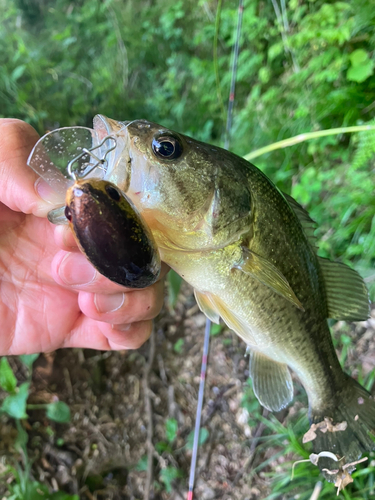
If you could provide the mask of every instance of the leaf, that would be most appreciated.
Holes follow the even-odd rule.
[[[211,327],[210,334],[213,336],[220,334],[222,330],[222,325],[218,324],[212,324]]]
[[[173,348],[176,353],[181,354],[183,350],[184,343],[184,339],[180,338],[180,340],[179,338],[175,344],[174,344]]]
[[[168,442],[172,442],[176,439],[177,435],[178,427],[178,423],[176,419],[172,418],[167,420],[165,425],[166,429],[166,435]]]
[[[371,60],[367,61],[367,62],[357,66],[353,66],[348,70],[347,75],[347,79],[354,82],[361,83],[363,82],[373,74],[373,70],[374,64]]]
[[[23,74],[26,68],[26,65],[20,65],[14,69],[11,75],[11,78],[13,81],[17,81]]]
[[[354,50],[350,55],[349,58],[351,62],[352,66],[356,66],[361,65],[369,59],[366,51],[362,49],[356,49],[358,50]]]
[[[204,427],[200,429],[200,431],[198,443],[199,446],[203,445],[207,440],[209,436],[209,431]],[[192,431],[188,436],[186,444],[186,446],[189,450],[193,448],[194,438],[194,431]]]
[[[167,493],[171,493],[172,491],[172,484],[174,480],[180,477],[182,477],[182,474],[180,470],[174,467],[165,467],[160,473],[160,480],[165,484],[165,488]]]
[[[136,466],[136,470],[139,471],[143,471],[141,472],[147,471],[148,465],[148,460],[147,455],[145,455],[141,457]]]
[[[362,49],[357,49],[350,54],[349,58],[351,62],[351,66],[347,73],[347,79],[354,82],[360,83],[364,81],[373,74],[373,70],[374,64],[372,60],[370,60],[368,55],[366,51]]]
[[[26,404],[29,393],[29,389],[30,383],[26,382],[19,386],[18,393],[7,396],[2,403],[1,410],[5,412],[10,416],[14,418],[20,419],[27,418],[26,409]]]
[[[180,290],[182,282],[182,278],[173,270],[171,270],[168,274],[168,299],[169,305],[172,310],[175,308]]]
[[[27,366],[27,368],[31,369],[33,364],[40,354],[38,353],[35,354],[21,355],[19,357],[22,362]]]
[[[49,419],[55,421],[59,423],[66,423],[70,421],[71,415],[69,406],[65,402],[60,401],[48,404],[46,410],[46,414]]]
[[[8,392],[13,393],[17,385],[17,380],[9,363],[6,357],[2,357],[0,363],[0,387]]]

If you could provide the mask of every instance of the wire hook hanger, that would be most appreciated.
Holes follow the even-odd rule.
[[[106,136],[100,144],[91,148],[82,148],[82,152],[70,161],[67,166],[67,171],[70,177],[72,177],[76,182],[79,178],[83,178],[90,174],[97,167],[105,171],[107,167],[108,163],[107,157],[109,153],[113,151],[117,146],[117,139],[113,136]],[[82,171],[76,168],[73,168],[74,163],[79,162],[77,161],[85,156],[87,155],[95,160],[95,163],[88,163],[87,167]],[[107,149],[103,158],[99,158],[93,151],[94,151],[103,146],[109,140],[115,141],[113,145]]]

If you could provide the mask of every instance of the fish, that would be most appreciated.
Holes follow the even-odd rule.
[[[80,249],[98,271],[112,281],[129,288],[144,288],[156,282],[160,275],[161,265],[159,252],[152,234],[143,218],[133,204],[116,185],[106,180],[93,178],[76,180],[66,193],[65,218],[69,221],[69,225]]]
[[[364,281],[357,272],[344,264],[319,257],[314,233],[316,225],[301,205],[290,196],[280,191],[262,171],[244,159],[222,148],[201,142],[146,120],[121,122],[99,115],[94,119],[94,127],[121,135],[124,146],[121,163],[107,175],[133,203],[151,231],[162,259],[193,287],[198,307],[214,324],[221,320],[244,341],[250,352],[249,371],[255,394],[262,406],[274,412],[280,411],[292,401],[294,394],[291,371],[299,378],[308,396],[311,427],[304,441],[312,440],[314,452],[322,456],[318,464],[329,481],[342,482],[342,476],[351,472],[362,453],[375,449],[375,403],[371,395],[342,369],[334,348],[327,319],[354,321],[365,320],[369,315],[369,297]]]

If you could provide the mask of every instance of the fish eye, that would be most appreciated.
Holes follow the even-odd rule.
[[[110,185],[106,185],[105,188],[106,191],[110,198],[117,202],[118,201],[120,200],[121,196],[117,189]]]
[[[182,147],[178,139],[172,136],[161,136],[161,137],[153,139],[152,144],[152,148],[155,155],[164,159],[174,159],[180,157],[182,153]]]
[[[64,214],[65,212],[65,216],[70,223],[72,219],[72,213],[70,208],[68,207],[70,206],[66,206],[65,209]]]

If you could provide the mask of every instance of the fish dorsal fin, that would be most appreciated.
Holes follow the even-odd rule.
[[[194,293],[196,301],[200,309],[206,316],[210,320],[214,323],[219,324],[220,316],[211,301],[210,296],[202,292],[200,292],[194,289]]]
[[[236,314],[232,312],[224,302],[217,296],[213,294],[206,294],[217,312],[221,317],[228,327],[231,329],[244,340],[246,344],[256,346],[256,342],[252,332],[248,325],[245,324]]]
[[[235,264],[233,267],[239,269],[245,273],[250,275],[255,278],[292,303],[297,307],[303,311],[303,307],[290,286],[288,282],[281,272],[268,260],[256,254],[247,248],[242,247],[242,258],[241,262]]]
[[[328,318],[339,320],[356,321],[366,320],[369,316],[369,300],[368,291],[362,277],[354,270],[342,263],[329,261],[330,260],[318,257],[324,280],[328,307]]]
[[[302,226],[306,236],[316,253],[318,247],[317,246],[316,237],[314,233],[317,226],[316,222],[312,219],[306,210],[292,197],[286,193],[282,193],[290,206],[299,220]]]
[[[250,350],[249,374],[252,379],[254,392],[259,401],[262,406],[271,411],[279,411],[287,406],[293,400],[293,384],[290,372],[286,364],[279,363],[256,351]]]

